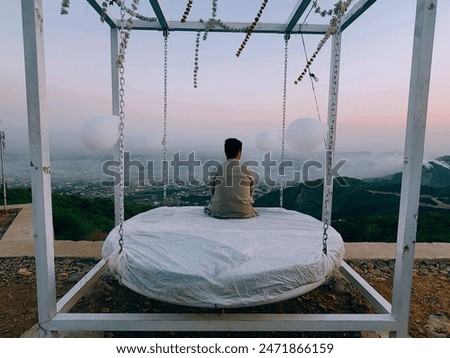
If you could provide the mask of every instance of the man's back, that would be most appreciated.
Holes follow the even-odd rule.
[[[246,167],[239,164],[239,159],[228,159],[214,174],[211,179],[211,184],[212,196],[210,208],[213,216],[221,218],[249,218],[257,215],[256,211],[253,207],[253,192],[255,184],[255,179],[254,174]]]

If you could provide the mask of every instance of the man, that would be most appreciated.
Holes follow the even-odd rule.
[[[210,215],[217,218],[250,218],[258,215],[257,211],[253,207],[253,193],[255,185],[255,178],[254,173],[245,166],[241,165],[240,161],[242,154],[242,142],[235,138],[229,138],[225,140],[224,148],[227,160],[214,172],[210,181],[212,198],[206,212]]]

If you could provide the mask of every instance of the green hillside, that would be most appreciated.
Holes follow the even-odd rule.
[[[395,194],[388,194],[380,193],[381,190],[379,185],[371,185],[361,180],[349,178],[345,178],[345,182],[341,181],[335,183],[333,195],[333,219],[341,219],[375,214],[382,215],[393,214],[398,212],[399,204],[399,196]],[[303,212],[319,219],[321,218],[323,190],[323,186],[318,181],[305,184],[300,184],[294,187],[289,187],[284,190],[284,207],[288,209]],[[255,201],[255,206],[278,206],[279,200],[279,191],[274,191],[259,198]],[[394,192],[398,192],[399,188],[395,189],[390,187],[383,191],[387,193]]]
[[[395,242],[396,238],[400,185],[388,180],[365,181],[345,177],[345,181],[336,182],[334,187],[332,224],[341,234],[346,242]],[[76,195],[60,194],[55,193],[52,197],[55,237],[59,240],[102,240],[114,226],[113,198],[84,198]],[[419,213],[417,242],[450,242],[450,208],[443,208],[450,203],[450,187],[438,188],[422,186],[421,203]],[[322,186],[319,181],[286,188],[284,192],[285,208],[302,212],[320,219],[322,207]],[[129,218],[141,212],[151,209],[149,205],[141,203],[144,198],[154,194],[141,192],[138,197],[128,196],[125,205],[125,218]],[[187,191],[184,187],[170,190],[170,196],[175,197],[178,191],[185,199],[180,205],[203,205],[209,194],[192,191]],[[27,188],[8,189],[8,204],[31,203],[31,190]],[[255,200],[255,206],[264,207],[274,207],[279,205],[279,191],[275,190],[263,195]]]
[[[107,234],[114,226],[114,208],[112,199],[104,198],[84,198],[75,195],[59,194],[52,194],[53,219],[53,223],[56,240],[71,240],[75,241],[86,240],[103,240]],[[8,197],[8,204],[25,204],[31,202],[31,188],[14,188],[7,191]],[[130,203],[126,202],[124,216],[127,219],[141,212],[151,209],[150,206],[137,203]]]
[[[332,225],[338,230],[346,242],[396,242],[397,226],[400,197],[400,185],[388,180],[382,181],[366,181],[349,178],[345,178],[346,185],[341,181],[334,184],[333,202]],[[417,242],[450,242],[450,209],[439,207],[435,199],[448,205],[450,194],[450,187],[438,188],[423,186],[421,192],[421,204],[419,211]],[[320,219],[322,207],[322,185],[317,182],[313,182],[284,189],[285,208],[302,212]],[[279,191],[274,191],[256,199],[255,206],[279,206]]]

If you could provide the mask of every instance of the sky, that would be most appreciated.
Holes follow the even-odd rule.
[[[200,43],[199,56],[198,89],[193,86],[195,32],[174,32],[169,35],[168,83],[168,144],[174,150],[184,147],[221,146],[226,137],[239,137],[248,146],[254,146],[256,136],[262,131],[281,132],[283,86],[284,45],[283,35],[253,34],[239,59],[235,54],[246,34],[226,34],[210,33],[207,40]],[[416,1],[411,0],[378,0],[368,11],[343,32],[336,147],[337,152],[396,152],[403,151],[405,131]],[[43,0],[49,127],[52,151],[88,151],[80,139],[81,128],[90,117],[111,114],[110,56],[109,27],[101,23],[98,16],[84,0],[72,0],[68,15],[60,16],[60,0]],[[131,35],[126,57],[125,114],[125,144],[127,149],[146,150],[147,142],[160,135],[163,128],[163,35],[155,31],[135,31]],[[21,9],[19,0],[3,0],[0,15],[1,76],[0,85],[0,111],[1,129],[6,132],[8,150],[13,151],[28,150],[28,144]],[[444,17],[450,13],[450,1],[440,0],[438,4],[428,114],[425,154],[433,157],[450,154],[450,72],[447,67],[450,62],[450,22]],[[305,116],[326,121],[331,41],[327,42],[310,68],[320,78],[315,87],[319,110],[318,114],[309,78],[295,85],[294,81],[302,71],[306,62],[301,36],[293,35],[289,42],[288,77],[286,118],[287,124]],[[219,0],[217,16],[220,20],[251,22],[258,11],[261,1]],[[261,22],[285,22],[297,0],[271,0],[261,16]],[[162,1],[169,20],[180,20],[186,4],[186,0]],[[210,1],[196,0],[189,16],[189,20],[209,19],[211,10]],[[311,56],[321,39],[322,35],[305,35],[306,52]],[[139,12],[153,16],[148,2],[142,0]],[[333,1],[324,0],[318,2],[324,8],[332,7]],[[324,22],[321,18],[310,16],[307,23]]]

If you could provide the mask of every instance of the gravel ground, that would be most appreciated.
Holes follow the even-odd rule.
[[[413,337],[450,337],[450,260],[420,260],[415,263],[412,293],[409,334]],[[37,323],[36,283],[34,258],[22,257],[20,258],[0,258],[0,337],[19,337]],[[341,276],[336,276],[315,290],[300,297],[276,304],[244,309],[225,310],[226,312],[273,313],[366,313],[374,311],[363,297]],[[145,312],[207,312],[221,314],[224,310],[215,310],[197,309],[167,304],[146,298],[122,286],[109,274],[105,274],[73,308],[71,312],[126,312],[130,313]],[[287,333],[273,332],[245,332],[240,333],[222,332],[197,333],[193,332],[108,332],[103,335],[109,337],[360,337],[368,334],[359,332],[328,332],[322,333],[308,332],[304,333],[292,332]],[[391,300],[393,260],[350,260],[349,264],[389,301]],[[57,296],[62,297],[97,261],[93,259],[77,258],[57,258],[55,263],[57,282]]]

